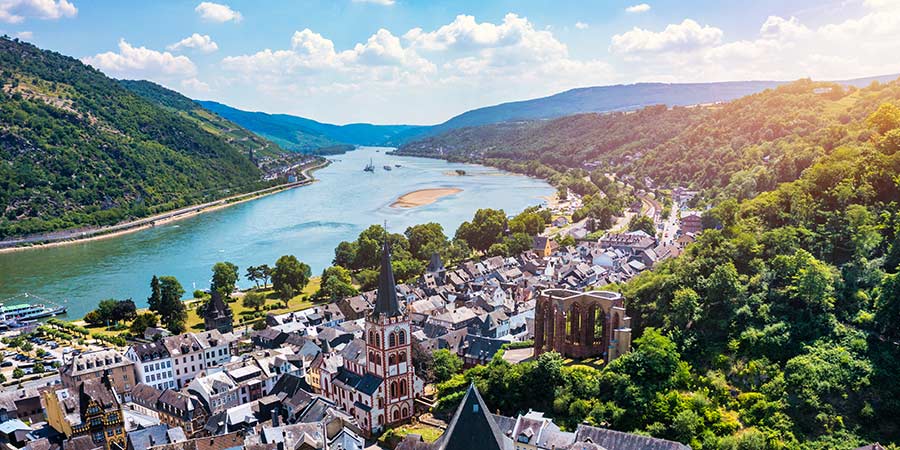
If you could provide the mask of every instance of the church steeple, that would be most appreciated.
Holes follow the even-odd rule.
[[[381,316],[389,317],[393,317],[402,315],[396,293],[396,285],[391,263],[390,250],[386,235],[383,247],[383,252],[376,300],[372,317],[377,318]]]

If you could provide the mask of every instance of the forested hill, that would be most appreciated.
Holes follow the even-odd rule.
[[[297,116],[244,111],[214,101],[197,101],[205,108],[252,131],[277,143],[287,149],[305,152],[317,152],[321,149],[341,145],[359,145],[376,146],[393,144],[399,135],[422,127],[407,125],[390,125],[356,124],[338,125],[323,123]]]
[[[0,167],[0,238],[84,226],[107,225],[260,186],[260,173],[240,146],[230,143],[222,136],[208,132],[198,123],[133,93],[114,80],[73,58],[3,37],[0,42],[0,155],[5,164]]]
[[[634,176],[641,185],[648,179],[652,185],[686,185],[743,198],[774,188],[779,182],[793,181],[814,161],[841,144],[867,139],[870,133],[862,122],[881,102],[900,100],[900,82],[874,83],[860,89],[839,84],[801,80],[722,104],[691,107],[650,106],[635,112],[573,115],[553,120],[516,122],[460,129],[404,145],[397,153],[474,161],[486,161],[520,171],[533,172],[543,165],[558,170],[580,167],[592,162],[605,170]]]
[[[127,89],[142,97],[182,116],[194,122],[206,131],[221,137],[227,141],[241,148],[248,157],[257,158],[264,156],[273,156],[286,152],[276,144],[206,109],[198,103],[179,93],[149,81],[141,80],[119,80],[119,83]]]

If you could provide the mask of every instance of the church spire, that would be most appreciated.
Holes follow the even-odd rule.
[[[376,318],[382,315],[389,317],[399,316],[402,314],[400,310],[396,292],[396,285],[392,268],[390,250],[387,240],[387,236],[385,236],[385,241],[383,245],[383,252],[376,300],[373,315]]]

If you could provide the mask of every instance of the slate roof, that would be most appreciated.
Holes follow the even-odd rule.
[[[150,343],[146,343],[134,345],[132,348],[140,360],[140,362],[152,361],[169,357],[169,350],[160,342],[152,342]]]
[[[339,381],[356,390],[365,393],[370,396],[375,393],[383,381],[382,378],[370,373],[361,376],[343,367],[340,367],[335,378]]]
[[[396,289],[396,284],[391,264],[391,258],[389,246],[386,239],[383,247],[382,254],[381,269],[379,277],[379,281],[373,316],[378,317],[382,316],[389,317],[396,317],[402,314],[398,303]]]
[[[469,450],[473,449],[486,450],[513,450],[513,441],[504,435],[494,420],[493,416],[487,408],[476,387],[472,383],[445,432],[435,443],[435,450]]]
[[[150,447],[184,441],[186,437],[183,430],[179,427],[170,429],[164,424],[154,426],[129,432],[127,435],[127,448],[130,450],[144,450]]]
[[[578,426],[575,433],[576,437],[576,442],[591,442],[609,450],[690,450],[689,446],[677,442],[640,435],[611,430],[584,425],[583,424]]]
[[[271,394],[283,393],[290,397],[291,397],[298,391],[304,391],[311,392],[312,389],[304,378],[293,374],[286,373],[281,376],[269,392]]]
[[[90,379],[83,381],[80,387],[80,400],[81,410],[84,411],[87,407],[89,400],[95,400],[105,409],[113,409],[118,407],[118,400],[111,388],[105,381],[105,377],[101,379]]]
[[[138,383],[132,390],[131,395],[134,402],[145,407],[155,409],[158,401],[162,393],[161,391],[153,386],[142,383]]]

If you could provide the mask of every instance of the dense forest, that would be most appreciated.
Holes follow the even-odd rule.
[[[118,80],[122,86],[138,95],[182,116],[194,122],[206,131],[223,138],[229,143],[242,148],[247,156],[252,159],[257,160],[263,157],[277,157],[286,151],[273,142],[261,137],[214,113],[204,108],[200,104],[181,94],[152,82],[143,80]]]
[[[263,186],[260,172],[247,156],[243,148],[225,136],[210,131],[204,123],[184,117],[175,104],[164,108],[123,87],[119,82],[75,59],[3,37],[0,41],[0,155],[5,164],[0,167],[0,238],[78,227],[107,225]]]
[[[702,112],[710,125],[729,120],[719,112],[727,108],[750,114],[753,104],[768,103],[767,113],[733,119],[732,126],[744,125],[743,131],[719,129],[707,137],[738,136],[748,140],[743,151],[765,148],[780,158],[807,154],[810,162],[796,165],[797,178],[748,199],[723,191],[703,219],[707,228],[681,257],[664,262],[616,289],[625,295],[635,334],[634,351],[601,368],[567,364],[554,353],[514,366],[496,356],[492,363],[456,375],[439,385],[440,406],[451,409],[469,382],[477,383],[489,406],[509,415],[535,409],[547,411],[569,430],[581,422],[681,441],[697,449],[853,448],[876,441],[886,444],[900,442],[900,386],[895,381],[900,369],[900,113],[897,84],[875,85],[860,92],[827,92],[831,98],[814,97],[798,91],[805,81],[783,88],[786,99],[776,103],[775,91],[750,97],[719,109]],[[707,158],[702,151],[685,150],[701,168]],[[733,151],[736,162],[755,156]],[[673,140],[686,145],[691,132]]]
[[[575,115],[547,121],[512,122],[457,130],[404,145],[397,153],[486,163],[539,176],[592,163],[605,170],[635,177],[637,185],[650,187],[682,185],[707,190],[710,197],[745,199],[774,188],[780,183],[794,180],[815,161],[841,145],[869,140],[872,131],[860,125],[863,118],[882,102],[900,100],[900,82],[874,83],[864,88],[801,80],[726,103],[692,107],[651,106],[632,112]]]

